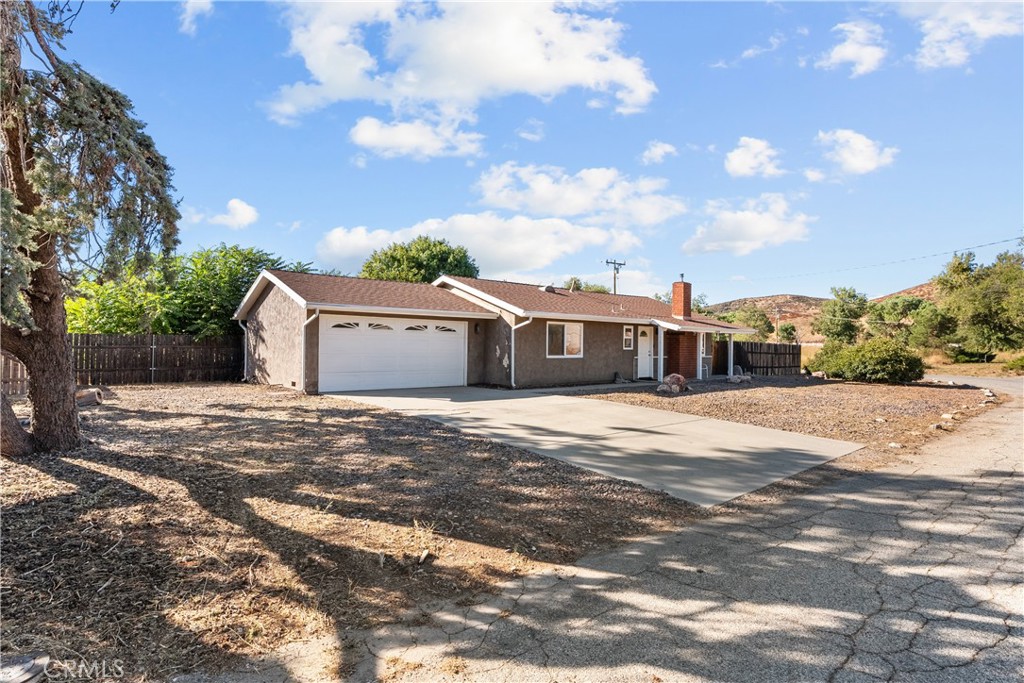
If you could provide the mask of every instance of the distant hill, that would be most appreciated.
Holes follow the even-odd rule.
[[[712,314],[731,312],[751,305],[765,312],[774,324],[778,313],[778,323],[792,323],[796,327],[798,340],[803,343],[822,343],[825,337],[811,333],[811,325],[820,312],[822,304],[830,299],[798,295],[782,294],[768,296],[743,298],[715,304],[708,307]],[[871,300],[877,302],[896,296],[915,296],[935,303],[939,300],[937,287],[933,283],[928,282],[876,298]]]

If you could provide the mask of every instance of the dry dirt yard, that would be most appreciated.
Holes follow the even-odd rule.
[[[419,602],[460,597],[466,600],[505,581],[553,564],[569,563],[594,550],[675,528],[706,512],[669,496],[419,419],[328,397],[302,396],[288,390],[242,385],[215,384],[117,388],[103,405],[83,411],[83,434],[93,443],[79,450],[18,461],[0,460],[2,483],[2,625],[0,647],[6,654],[40,649],[56,659],[124,660],[129,680],[164,680],[181,671],[243,665],[243,660],[300,639],[370,627],[406,617]]]
[[[949,427],[983,409],[978,389],[932,386],[886,387],[818,382],[799,378],[743,385],[707,384],[679,398],[661,398],[647,390],[621,391],[596,397],[871,443],[875,446],[708,511],[656,492],[422,420],[329,397],[304,396],[276,388],[220,384],[118,388],[103,405],[84,410],[84,435],[92,442],[79,450],[18,461],[2,460],[2,625],[0,647],[5,653],[42,649],[56,659],[123,660],[131,681],[165,680],[180,672],[238,667],[287,643],[332,634],[343,644],[347,631],[418,618],[417,604],[442,599],[474,600],[503,581],[636,538],[677,529],[695,519],[763,505],[840,476],[896,458],[905,451],[884,447],[895,439],[910,447],[943,433],[927,429],[944,413],[961,410]]]

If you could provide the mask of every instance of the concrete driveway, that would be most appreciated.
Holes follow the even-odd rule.
[[[391,390],[332,395],[438,421],[470,433],[500,441],[617,478],[629,480],[702,506],[719,504],[863,447],[859,444],[804,435],[666,411],[590,399],[525,390],[511,391],[468,387],[432,389]]]

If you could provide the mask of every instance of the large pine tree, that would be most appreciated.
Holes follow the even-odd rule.
[[[30,434],[20,427],[5,396],[2,400],[2,453],[15,456],[38,450],[67,450],[80,443],[73,372],[63,304],[67,285],[85,269],[102,278],[114,277],[128,264],[143,268],[154,253],[171,253],[176,245],[178,212],[172,196],[171,169],[134,113],[130,99],[88,74],[79,64],[62,59],[62,40],[83,5],[6,0],[0,4],[0,40],[3,154],[0,176],[2,231],[2,276],[0,280],[1,346],[25,364],[29,373],[29,398],[34,412]]]

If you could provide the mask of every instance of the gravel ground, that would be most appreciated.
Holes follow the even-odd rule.
[[[423,602],[485,593],[501,582],[629,540],[674,529],[708,513],[669,496],[422,420],[362,405],[265,387],[214,384],[119,388],[103,405],[83,411],[84,434],[92,443],[78,450],[17,461],[1,459],[2,615],[0,647],[6,654],[39,649],[58,659],[123,660],[128,680],[164,680],[179,672],[230,665],[293,641],[396,621]]]
[[[594,392],[575,392],[592,398],[672,411],[865,444],[875,450],[915,448],[947,431],[955,430],[957,424],[989,408],[999,399],[986,397],[979,388],[920,382],[908,385],[883,385],[823,380],[801,376],[783,377],[754,377],[750,383],[734,384],[722,381],[691,382],[690,391],[674,396],[660,396],[651,385],[629,389]]]

